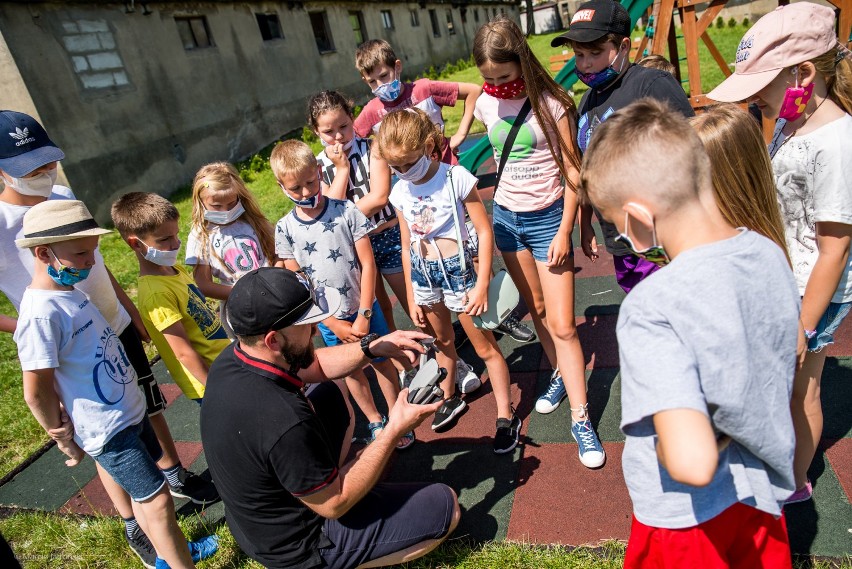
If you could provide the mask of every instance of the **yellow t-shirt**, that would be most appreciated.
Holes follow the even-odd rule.
[[[200,357],[209,365],[230,342],[221,324],[218,313],[207,305],[205,297],[184,267],[176,266],[177,274],[170,276],[149,275],[140,277],[138,283],[138,297],[139,309],[145,326],[174,381],[189,399],[203,398],[205,388],[178,360],[161,332],[177,322],[182,323],[191,344]]]

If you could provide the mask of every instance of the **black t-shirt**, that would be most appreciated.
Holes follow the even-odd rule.
[[[201,415],[201,437],[210,472],[225,506],[227,523],[237,542],[247,555],[267,567],[311,568],[323,564],[317,548],[331,545],[321,529],[324,520],[297,498],[322,490],[338,476],[337,460],[323,426],[301,389],[303,384],[297,377],[274,365],[247,355],[234,342],[222,352],[210,367]]]
[[[577,132],[577,141],[581,152],[585,153],[595,128],[615,112],[642,98],[647,97],[666,102],[675,110],[687,117],[694,117],[694,112],[683,89],[674,76],[667,72],[633,64],[610,87],[602,91],[590,89],[582,97],[578,112],[579,116]],[[613,225],[605,221],[598,215],[604,235],[607,250],[612,254],[623,255],[631,253],[627,247],[613,242],[618,233]],[[625,144],[631,143],[625,139]]]

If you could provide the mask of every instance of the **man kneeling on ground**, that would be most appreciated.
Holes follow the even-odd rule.
[[[455,492],[443,483],[377,483],[399,439],[435,412],[440,404],[413,405],[406,402],[407,390],[402,391],[383,430],[357,459],[343,467],[354,429],[353,413],[344,384],[331,379],[344,377],[379,356],[411,361],[424,350],[417,340],[427,338],[423,333],[398,331],[384,337],[368,336],[360,342],[313,350],[314,324],[333,314],[340,300],[336,290],[326,287],[320,296],[304,276],[281,268],[262,268],[245,274],[234,286],[227,304],[228,320],[237,338],[211,365],[201,416],[201,436],[209,467],[225,506],[227,522],[238,544],[252,558],[267,567],[332,568],[378,567],[413,560],[436,548],[456,527],[461,516]]]

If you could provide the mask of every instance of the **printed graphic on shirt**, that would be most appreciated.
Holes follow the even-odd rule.
[[[221,324],[217,313],[209,307],[203,294],[193,283],[188,285],[188,297],[187,312],[197,324],[203,335],[209,340],[222,339],[227,339],[227,335]]]
[[[533,129],[528,122],[524,122],[521,126],[514,141],[507,160],[507,165],[514,162],[526,159],[533,153],[539,142]],[[489,141],[494,148],[497,155],[502,156],[506,140],[516,119],[516,116],[508,116],[506,117],[501,117],[500,120],[489,133]]]
[[[598,126],[613,114],[614,110],[611,106],[599,117],[591,112],[582,114],[578,122],[578,128],[577,141],[581,152],[585,153],[594,130]]]
[[[135,389],[136,374],[131,365],[124,348],[118,337],[108,325],[100,337],[95,355],[96,363],[92,371],[93,386],[99,399],[106,405],[115,405],[123,399],[125,394],[125,386],[130,385],[130,389]],[[91,319],[83,328],[87,327],[92,323]],[[75,331],[75,335],[82,330]]]
[[[816,236],[808,229],[815,227],[813,195],[808,191],[808,184],[804,173],[794,170],[788,170],[776,178],[776,184],[779,189],[778,198],[783,220],[801,220],[794,226],[788,223],[788,227],[792,228],[793,232],[788,231],[788,235],[792,233],[795,240],[810,253],[817,249]]]
[[[411,227],[412,232],[419,235],[427,235],[432,232],[435,221],[435,213],[437,209],[428,203],[421,202],[413,205],[413,220]]]
[[[240,275],[262,266],[261,258],[263,258],[260,245],[252,234],[225,235],[218,233],[211,238],[212,248],[222,261],[229,272],[234,275]]]

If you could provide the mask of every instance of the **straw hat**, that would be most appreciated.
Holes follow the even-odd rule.
[[[98,236],[110,233],[112,231],[100,228],[83,202],[76,200],[55,199],[42,202],[30,208],[24,216],[23,223],[23,237],[14,241],[19,248],[25,248],[65,241],[91,236]]]

